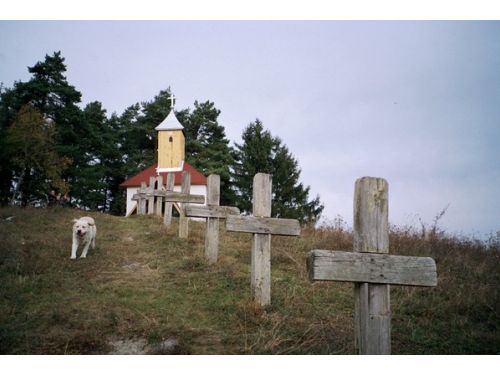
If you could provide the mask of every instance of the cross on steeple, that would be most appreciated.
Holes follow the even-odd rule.
[[[174,107],[176,97],[175,97],[173,93],[172,93],[170,97],[167,98],[170,100],[171,109],[175,108]]]

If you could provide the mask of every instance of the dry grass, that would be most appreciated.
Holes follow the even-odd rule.
[[[263,309],[252,303],[249,283],[250,235],[221,232],[219,259],[216,265],[207,265],[203,258],[204,224],[191,223],[189,240],[177,238],[175,224],[167,231],[155,217],[134,217],[129,219],[94,213],[98,228],[97,249],[85,260],[70,261],[71,219],[84,215],[79,211],[57,208],[47,210],[5,208],[0,211],[0,353],[19,354],[75,354],[110,353],[115,342],[146,342],[151,345],[172,337],[179,341],[176,354],[355,354],[353,343],[353,305],[352,286],[347,283],[310,283],[307,279],[305,261],[307,252],[315,248],[344,250],[352,248],[352,235],[341,223],[317,229],[306,229],[299,238],[274,237],[272,241],[272,305]],[[425,240],[412,230],[395,229],[391,234],[391,253],[434,257],[438,265],[439,286],[433,289],[392,287],[393,331],[393,353],[500,353],[499,322],[499,245],[437,236]]]

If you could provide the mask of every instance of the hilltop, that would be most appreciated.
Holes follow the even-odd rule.
[[[306,253],[313,249],[347,250],[352,248],[351,232],[341,227],[326,227],[305,230],[299,238],[274,237],[272,244],[272,305],[262,310],[252,302],[250,291],[250,235],[225,232],[221,224],[219,262],[211,267],[203,259],[204,223],[191,223],[189,239],[183,241],[176,236],[176,223],[169,229],[164,228],[159,218],[146,216],[127,218],[92,212],[97,224],[97,248],[85,259],[70,261],[71,235],[71,220],[90,213],[64,208],[36,209],[0,208],[0,354],[64,354],[149,353],[193,354],[354,354],[352,313],[354,305],[351,283],[309,283],[306,271]],[[392,353],[397,354],[498,354],[500,350],[500,300],[498,289],[500,282],[500,252],[498,244],[443,236],[424,239],[410,229],[392,229],[390,240],[390,253],[396,254],[433,257],[438,265],[438,286],[434,288],[392,287]]]

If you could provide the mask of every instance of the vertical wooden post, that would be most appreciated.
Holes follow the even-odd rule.
[[[138,214],[143,215],[147,214],[146,213],[146,199],[143,197],[142,196],[139,200],[138,205]],[[147,188],[146,182],[141,182],[141,187],[140,191],[141,193],[145,193]]]
[[[162,215],[163,201],[163,197],[159,196],[156,196],[156,202],[155,213],[156,215],[161,217]],[[157,190],[159,190],[161,191],[163,187],[163,177],[160,175],[158,175],[157,178]]]
[[[217,263],[218,252],[219,232],[219,218],[214,218],[208,217],[207,220],[205,242],[205,257],[209,264]],[[220,202],[220,175],[209,175],[207,182],[207,206],[219,206]]]
[[[181,210],[180,209],[179,226],[179,238],[188,238],[188,226],[189,218],[185,216],[185,204],[180,204]],[[181,192],[185,194],[189,194],[190,192],[191,181],[191,177],[189,172],[184,171],[182,175],[182,179]]]
[[[252,250],[251,255],[251,284],[255,300],[262,306],[271,304],[271,234],[253,234]],[[254,176],[253,183],[253,216],[258,217],[271,217],[272,192],[272,178],[270,174],[259,173]]]
[[[164,221],[164,225],[168,227],[171,223],[172,219],[172,209],[173,205],[172,202],[169,202],[165,201]],[[172,173],[168,173],[167,175],[166,188],[167,191],[173,191],[174,189],[174,179],[175,175]]]
[[[364,177],[357,180],[355,186],[354,209],[354,252],[388,253],[389,249],[388,230],[388,184],[386,180],[379,178]],[[355,344],[361,354],[390,354],[391,346],[390,322],[391,318],[390,303],[390,286],[385,284],[355,283],[354,289],[355,303]]]
[[[147,198],[148,202],[147,209],[147,214],[149,215],[154,214],[154,204],[155,198],[153,194],[156,177],[151,176],[150,179],[149,187],[147,193]]]

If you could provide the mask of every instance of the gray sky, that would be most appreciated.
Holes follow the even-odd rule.
[[[27,68],[58,49],[66,59],[68,81],[83,93],[83,105],[98,99],[110,113],[121,113],[126,107],[139,101],[150,100],[161,90],[170,86],[177,97],[177,109],[193,107],[194,101],[212,100],[221,111],[220,121],[231,141],[240,142],[243,128],[258,117],[274,136],[280,137],[297,159],[302,170],[302,182],[311,186],[311,198],[318,194],[325,205],[324,218],[332,220],[339,214],[351,225],[354,181],[361,176],[385,177],[389,182],[390,220],[393,224],[418,224],[419,217],[428,224],[449,203],[449,209],[440,224],[450,232],[481,236],[500,229],[500,22],[401,22],[363,21],[261,22],[251,21],[219,22],[214,21],[46,22],[0,21],[0,81],[10,88],[15,80],[29,80]]]

